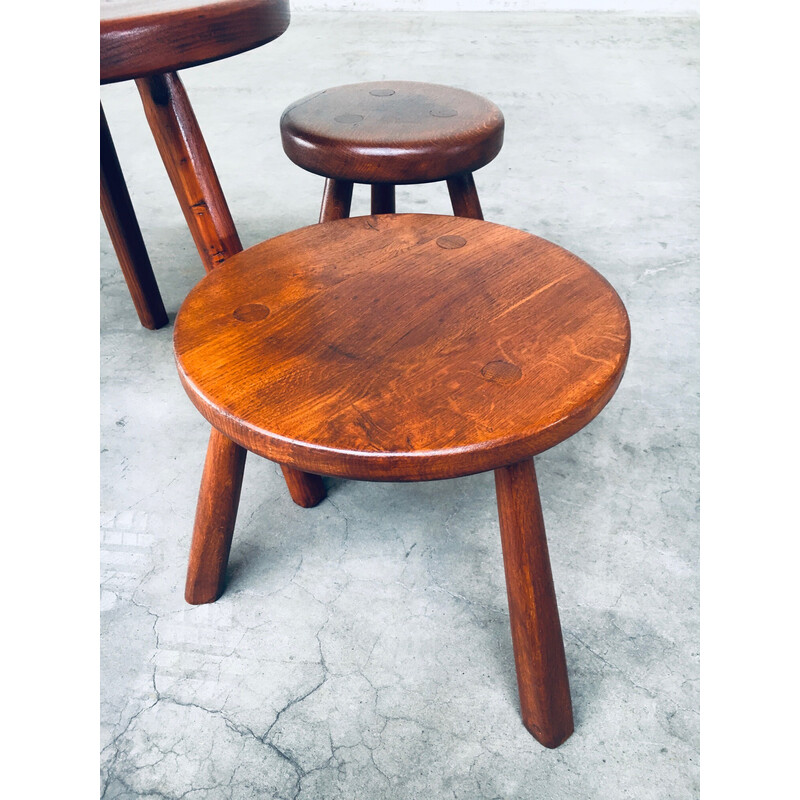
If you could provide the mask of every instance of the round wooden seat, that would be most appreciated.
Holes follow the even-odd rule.
[[[100,47],[102,84],[170,72],[228,57],[254,48],[275,39],[287,29],[290,19],[289,0],[101,0]]]
[[[290,232],[240,253],[205,277],[186,299],[175,321],[175,351],[182,381],[193,402],[214,427],[248,450],[302,471],[360,479],[410,481],[453,477],[493,469],[529,457],[567,438],[589,422],[610,399],[622,376],[629,348],[629,324],[622,302],[607,281],[575,255],[533,235],[479,220],[427,215],[387,215],[343,220]]]
[[[474,171],[490,162],[499,152],[503,143],[504,120],[499,108],[489,101],[470,92],[434,84],[400,81],[364,83],[335,87],[304,98],[288,107],[281,118],[281,131],[284,150],[291,160],[308,171],[330,178],[361,183],[407,184],[440,181],[457,174]]]
[[[623,374],[630,345],[629,321],[621,300],[605,279],[574,255],[536,236],[475,219],[426,215],[383,215],[334,221],[288,233],[238,254],[205,277],[187,297],[175,321],[175,353],[181,380],[192,401],[212,425],[195,520],[185,595],[190,604],[213,602],[222,592],[248,449],[281,463],[295,501],[311,507],[326,497],[319,474],[365,479],[408,481],[454,477],[494,469],[511,629],[523,724],[544,746],[557,747],[574,731],[567,667],[532,455],[564,440],[589,422],[612,396]]]

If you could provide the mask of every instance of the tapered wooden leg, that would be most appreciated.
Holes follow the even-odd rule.
[[[395,186],[391,184],[376,183],[371,185],[371,214],[384,214],[395,213]]]
[[[136,80],[150,127],[176,194],[206,270],[209,271],[243,249],[207,148],[188,97],[177,73],[165,73]],[[318,476],[308,476],[306,494],[311,497],[317,491]],[[293,484],[303,484],[305,473],[296,473]]]
[[[203,473],[197,507],[185,591],[185,600],[191,604],[200,604],[213,602],[222,594],[224,581],[239,502],[246,455],[247,451],[212,427]]]
[[[547,747],[554,748],[564,742],[573,731],[572,709],[564,648],[533,460],[529,459],[495,471],[497,498],[509,607],[511,629],[523,723],[538,741]]]
[[[106,225],[132,299],[141,324],[147,329],[157,329],[167,324],[168,319],[119,163],[112,137],[101,104],[100,115],[100,143],[101,165],[100,176],[101,208]]]
[[[242,247],[202,134],[185,90],[177,73],[166,73],[138,79],[136,81],[152,133],[206,270],[209,271],[232,255],[240,251]]]
[[[447,178],[447,184],[455,216],[483,219],[483,215],[472,172]]]
[[[326,179],[319,221],[326,222],[349,217],[353,190],[353,182],[331,179]]]
[[[303,472],[281,464],[283,474],[292,499],[298,505],[305,508],[311,508],[320,503],[327,496],[321,476]]]

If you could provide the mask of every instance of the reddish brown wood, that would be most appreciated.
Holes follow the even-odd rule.
[[[106,0],[101,3],[100,42],[101,84],[175,71],[240,53],[275,39],[287,29],[290,19],[289,0]]]
[[[107,0],[101,4],[101,83],[135,78],[150,127],[206,270],[210,270],[241,249],[241,243],[187,93],[175,70],[231,56],[273,40],[287,29],[290,17],[288,0]],[[122,203],[122,223],[127,222],[132,244],[120,251],[121,236],[125,231],[115,216],[110,223],[108,215],[113,211],[111,196],[105,189],[106,166],[101,167],[101,202],[111,233],[142,323],[151,328],[143,305],[150,297],[157,313],[154,296],[163,309],[153,275],[142,243],[138,248],[130,221],[141,239],[128,197],[129,214]],[[320,478],[295,471],[289,490],[304,503],[321,492]],[[120,173],[114,187],[128,196]],[[152,315],[152,327],[157,327],[161,317]]]
[[[504,124],[502,113],[493,103],[472,93],[436,84],[392,81],[365,83],[335,87],[304,98],[288,107],[281,118],[281,131],[284,150],[292,161],[307,170],[326,177],[362,183],[410,184],[442,180],[464,172],[472,172],[490,162],[502,147]]]
[[[282,471],[292,499],[298,505],[305,508],[311,508],[320,503],[326,496],[326,491],[321,476],[298,471],[282,464]]]
[[[291,490],[295,469],[372,480],[428,480],[494,469],[514,649],[523,722],[543,745],[555,748],[573,732],[573,722],[565,657],[532,455],[554,445],[587,424],[609,400],[622,377],[630,345],[629,320],[620,299],[604,279],[576,256],[535,236],[471,218],[388,214],[324,223],[280,236],[231,258],[224,269],[211,272],[189,293],[175,324],[175,353],[181,380],[192,401],[214,426],[199,504],[192,558],[195,572],[207,575],[204,591],[186,596],[214,599],[219,592],[230,541],[241,476],[232,442],[281,463]],[[225,476],[238,475],[235,494]]]
[[[100,5],[101,84],[136,78],[150,125],[206,269],[210,269],[241,247],[213,167],[186,94],[175,70],[228,57],[271,41],[285,31],[290,21],[289,0],[103,0]],[[140,317],[145,327],[157,327],[167,321],[159,315],[160,298],[140,235],[122,180],[118,181],[110,195],[101,183],[101,201],[119,258]],[[142,306],[148,302],[153,305],[149,311]],[[114,210],[114,197],[120,198]]]
[[[191,400],[213,425],[244,447],[270,459],[310,473],[373,480],[421,480],[451,477],[493,469],[527,458],[564,440],[592,420],[613,395],[624,371],[630,343],[629,322],[622,302],[606,280],[573,254],[530,234],[475,219],[410,214],[363,217],[312,226],[277,237],[230,258],[224,271],[210,273],[190,292],[175,321],[175,350],[179,373]]]
[[[185,600],[192,605],[213,602],[222,592],[238,507],[246,456],[246,450],[234,443],[218,431],[212,428],[201,484],[196,513],[185,592]]]
[[[176,73],[140,78],[136,82],[153,135],[206,270],[210,270],[241,249],[241,244],[204,140],[184,87]]]
[[[470,172],[446,179],[453,209],[456,216],[467,217],[477,219],[484,219],[473,176]]]
[[[349,217],[353,190],[353,182],[330,179],[326,179],[319,221],[324,222]]]
[[[147,329],[157,329],[167,324],[168,319],[126,185],[103,109],[101,104],[100,115],[100,141],[101,163],[100,178],[101,210],[127,285],[141,324]]]
[[[511,629],[523,723],[538,741],[547,747],[555,748],[573,733],[573,717],[565,655],[543,519],[533,460],[526,460],[495,471],[498,510],[508,597]]]
[[[379,183],[371,185],[371,214],[382,214],[395,213],[395,186],[391,184]]]

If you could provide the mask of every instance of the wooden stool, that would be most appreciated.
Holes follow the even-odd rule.
[[[199,126],[177,70],[226,58],[262,45],[283,34],[290,22],[289,0],[102,0],[100,7],[100,84],[135,80],[153,136],[205,268],[209,270],[223,262],[226,257],[241,250],[241,244]],[[101,105],[101,209],[136,310],[142,326],[154,330],[167,324],[168,319]]]
[[[101,84],[135,79],[150,128],[206,271],[212,270],[243,248],[189,98],[176,70],[223,59],[270,42],[287,30],[290,21],[289,0],[102,0],[100,30]],[[167,325],[168,318],[137,221],[106,119],[101,106],[101,209],[141,324],[150,330]],[[325,496],[321,478],[287,469],[283,469],[291,497],[302,506],[312,505]]]
[[[391,81],[354,84],[337,87],[306,97],[287,108],[281,117],[281,133],[284,150],[292,161],[303,168],[326,178],[319,222],[348,217],[354,183],[371,184],[371,210],[373,214],[395,213],[395,184],[414,184],[446,180],[455,215],[483,219],[472,173],[492,160],[499,152],[503,143],[504,121],[502,113],[493,103],[470,92],[429,83]]]
[[[360,480],[415,481],[452,478],[495,469],[500,527],[523,723],[542,744],[555,748],[572,733],[573,723],[564,650],[532,457],[577,432],[595,417],[612,396],[623,375],[630,344],[629,321],[622,302],[607,281],[575,255],[533,235],[483,221],[444,216],[408,214],[354,218],[292,231],[238,254],[205,277],[188,295],[175,321],[174,343],[179,374],[190,399],[213,426],[200,490],[186,588],[188,603],[213,602],[222,592],[247,450],[297,470]]]

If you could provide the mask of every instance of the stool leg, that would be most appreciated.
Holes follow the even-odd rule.
[[[326,222],[349,217],[353,190],[353,183],[348,181],[329,179],[326,179],[319,221]]]
[[[447,184],[455,216],[484,219],[472,173],[466,173],[447,178]]]
[[[196,605],[213,602],[222,594],[223,586],[239,502],[246,456],[247,451],[212,427],[202,478],[196,513],[185,591],[185,598],[188,603]]]
[[[209,271],[240,250],[242,246],[194,112],[179,76],[174,72],[137,79],[136,83],[152,133],[206,270]]]
[[[101,172],[100,176],[101,208],[106,225],[132,299],[141,324],[148,329],[157,329],[167,324],[168,319],[119,163],[111,134],[101,104],[100,115],[100,144]]]
[[[298,505],[304,508],[310,508],[319,504],[326,496],[326,491],[321,477],[310,473],[306,473],[281,464],[283,475],[293,501]]]
[[[564,742],[573,731],[572,709],[564,649],[533,460],[529,459],[495,471],[496,491],[509,606],[511,629],[523,723],[536,739],[547,747],[554,748]]]
[[[201,131],[188,97],[179,76],[174,72],[142,78],[136,80],[150,127],[176,194],[206,270],[209,271],[243,249]],[[310,495],[318,491],[318,478],[297,471],[293,482],[300,485],[307,476],[309,485],[307,491]]]
[[[377,183],[371,185],[371,214],[384,214],[395,213],[395,186],[392,184]]]

